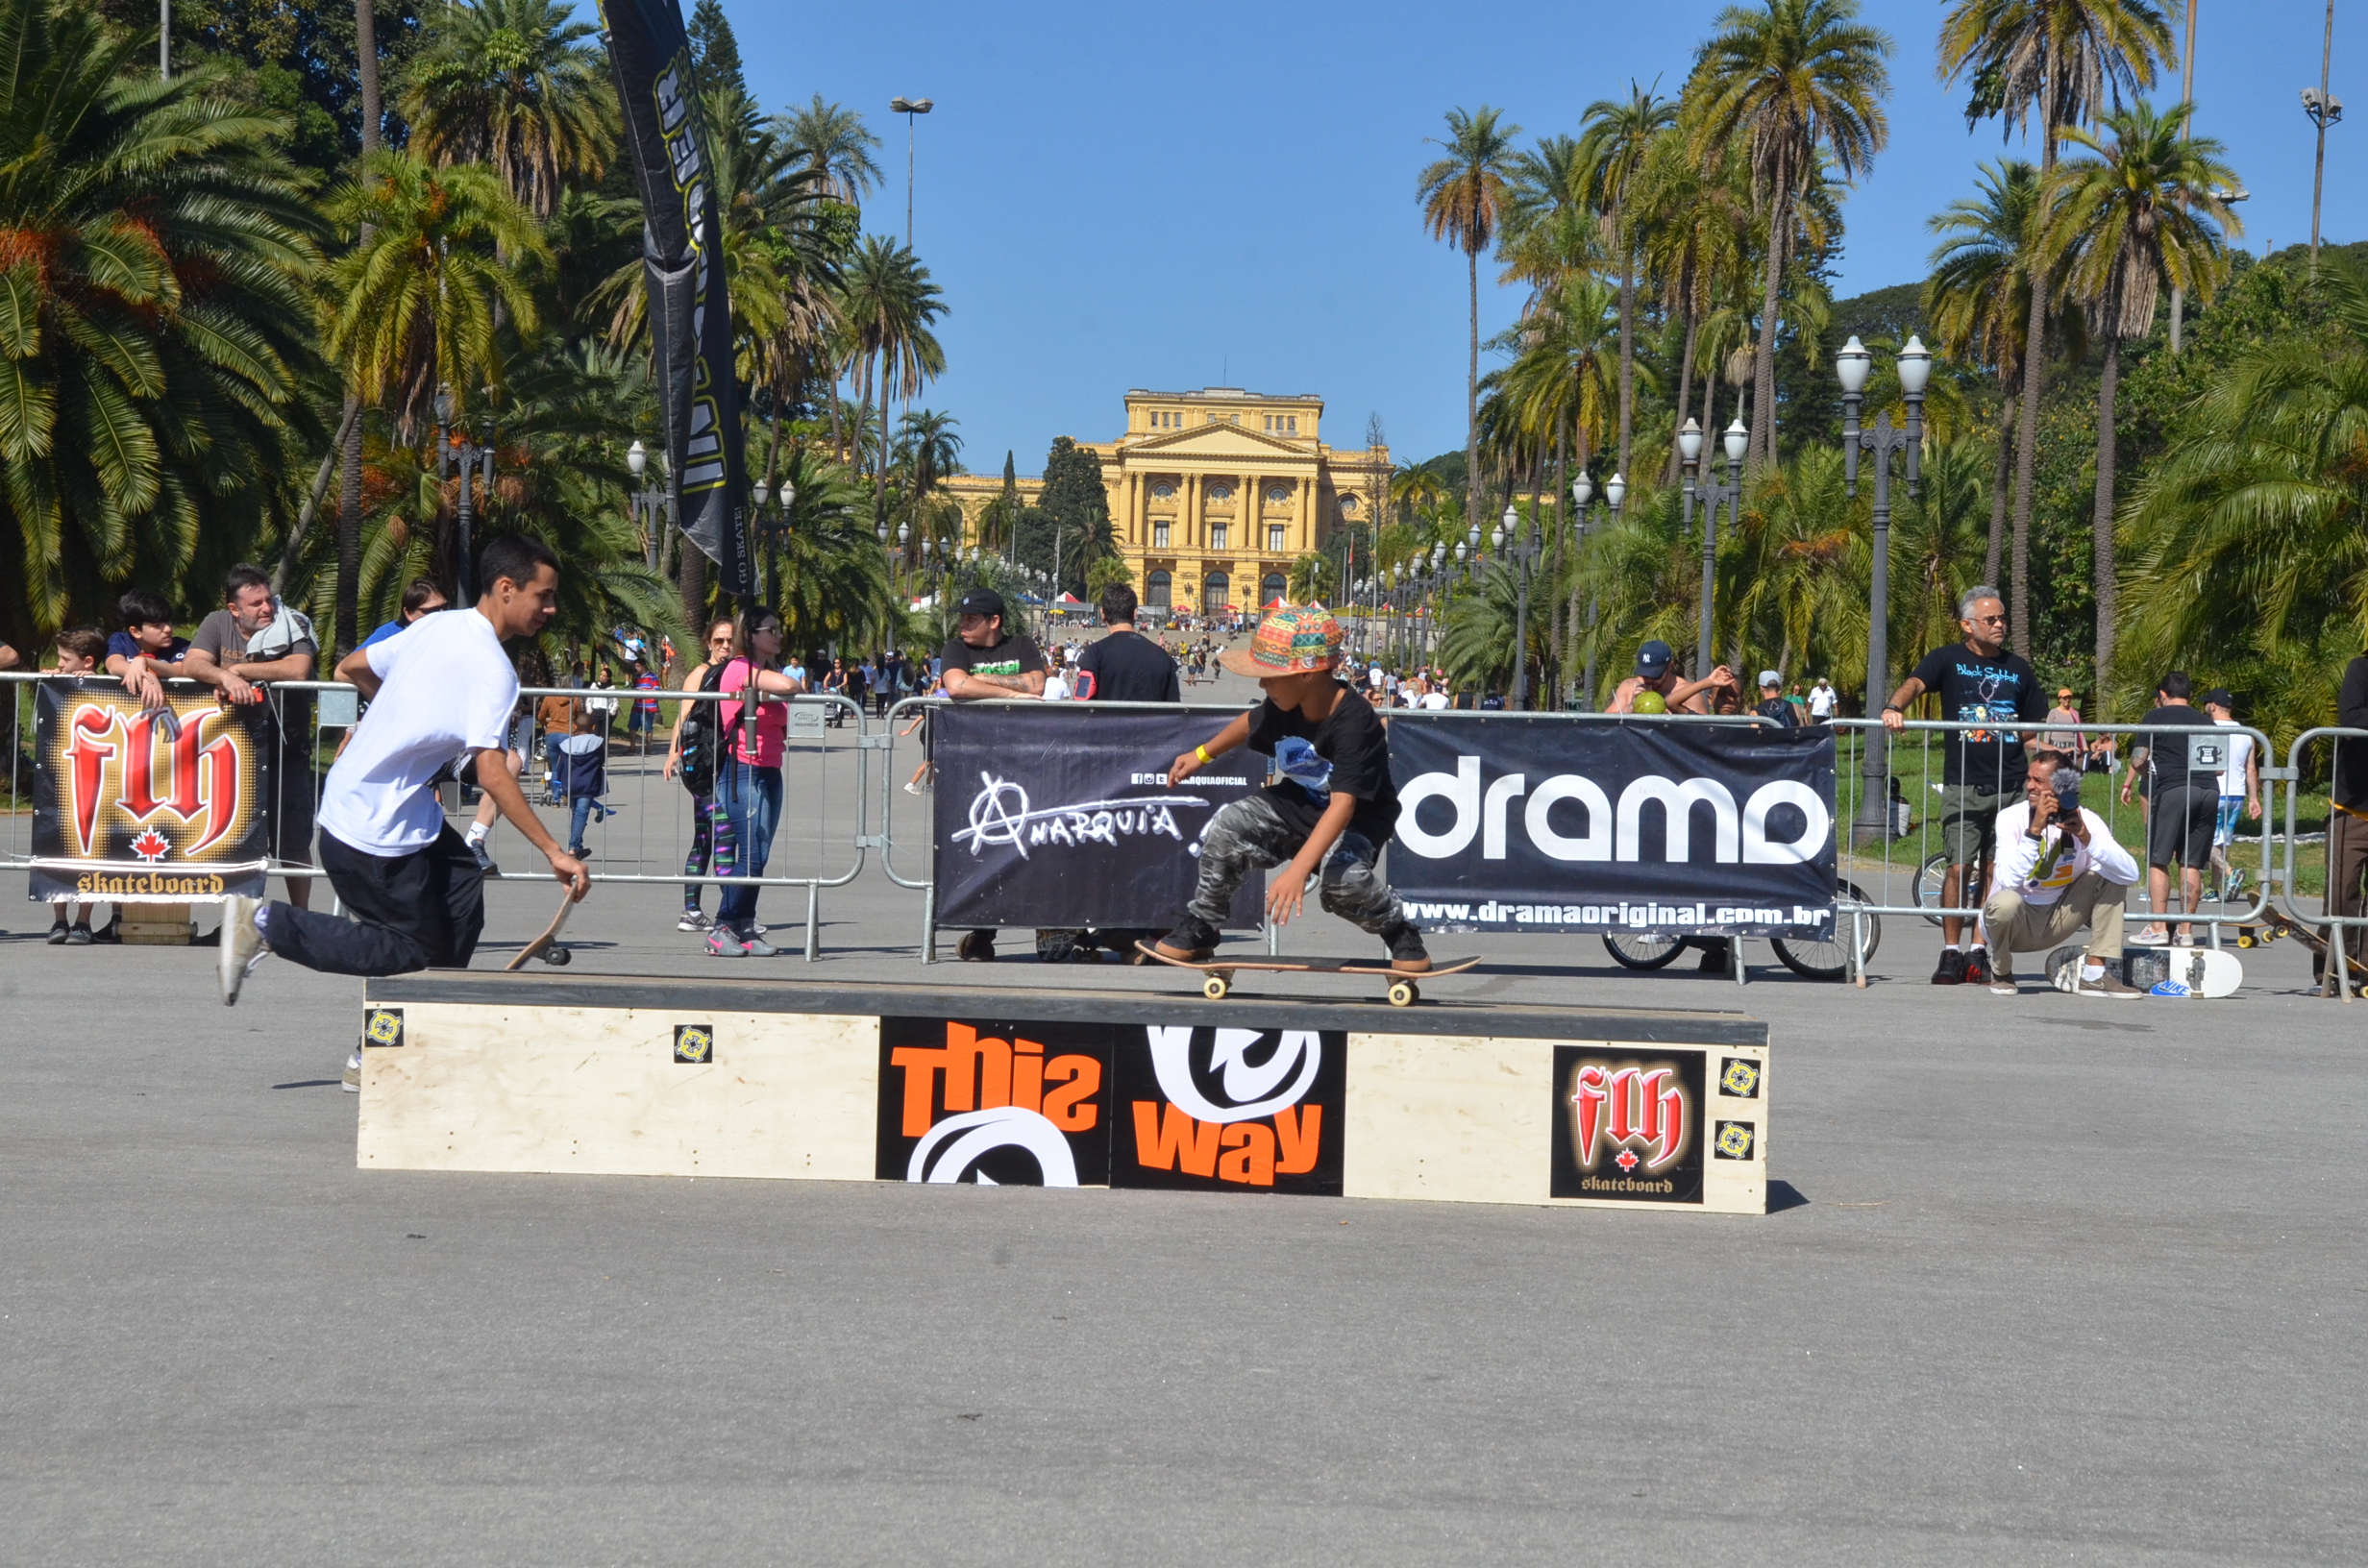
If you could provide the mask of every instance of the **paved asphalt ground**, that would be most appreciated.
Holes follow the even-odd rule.
[[[1770,1022],[1784,1088],[1769,1150],[1781,1209],[1764,1219],[1115,1191],[357,1172],[340,1066],[358,1027],[361,986],[267,962],[234,1012],[216,1001],[210,951],[47,948],[39,910],[1,903],[0,1564],[1222,1563],[2356,1563],[2368,1551],[2368,1282],[2362,1241],[2365,1008],[2306,999],[2306,957],[2289,943],[2254,955],[2237,999],[2121,1003],[1929,989],[1932,928],[1889,921],[1870,990],[1807,983],[1761,961],[1751,983],[1613,970],[1591,939],[1490,939],[1491,968],[1458,994],[1538,1001],[1742,1009]],[[917,899],[873,873],[825,901],[824,961],[757,960],[786,975],[914,978]],[[705,972],[663,889],[603,887],[571,927],[579,972]],[[1176,986],[1180,976],[1009,961],[933,971],[986,986]],[[484,968],[542,925],[547,886],[495,887]],[[1320,916],[1299,945],[1355,950],[1359,936]]]

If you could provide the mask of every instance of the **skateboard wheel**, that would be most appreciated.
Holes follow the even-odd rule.
[[[565,967],[572,961],[572,952],[564,947],[555,947],[544,955],[544,961],[549,965],[555,967]]]
[[[1222,999],[1229,993],[1230,986],[1229,979],[1224,976],[1212,974],[1204,980],[1203,991],[1205,996],[1213,1000]]]
[[[1411,982],[1399,981],[1392,984],[1388,991],[1388,1000],[1392,1006],[1404,1007],[1412,1005],[1419,996],[1418,989]]]

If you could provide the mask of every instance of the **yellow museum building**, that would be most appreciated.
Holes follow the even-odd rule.
[[[1130,391],[1125,395],[1126,431],[1113,442],[1078,444],[1099,457],[1115,538],[1145,607],[1206,611],[1266,603],[1282,595],[1293,560],[1325,546],[1337,523],[1365,520],[1386,497],[1392,463],[1387,447],[1343,451],[1321,440],[1322,398],[1313,395],[1270,396],[1214,386],[1191,392]],[[999,475],[965,475],[946,482],[964,513],[966,542],[974,542],[977,518],[1002,491]],[[1040,478],[1021,478],[1018,491],[1031,504],[1043,488]]]

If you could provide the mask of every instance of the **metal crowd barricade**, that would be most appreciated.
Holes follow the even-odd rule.
[[[935,963],[937,896],[933,826],[925,821],[921,835],[925,864],[919,876],[907,876],[895,863],[894,801],[906,783],[925,776],[927,784],[920,793],[925,803],[934,800],[935,775],[928,747],[926,718],[930,710],[952,705],[952,699],[942,696],[904,698],[889,709],[881,732],[865,743],[887,753],[881,771],[878,846],[883,870],[895,885],[925,894],[920,962]],[[1250,704],[1159,703],[1110,701],[1073,701],[1063,705],[1093,711],[1144,711],[1175,714],[1204,713],[1213,716],[1218,728],[1246,709]],[[910,772],[899,765],[898,743],[910,738],[921,754],[921,763]],[[1016,698],[974,700],[968,706],[1035,706],[1041,699]],[[1270,954],[1277,950],[1278,933],[1269,924],[1266,934]],[[930,766],[927,775],[917,774],[921,765]]]
[[[1844,882],[1873,881],[1876,892],[1843,901],[1852,917],[1852,977],[1864,986],[1862,916],[1920,916],[1936,923],[1944,918],[1976,919],[1983,913],[1980,895],[1950,904],[1942,900],[1949,857],[1937,835],[1945,796],[1946,750],[1952,744],[1967,748],[1972,761],[2035,736],[2044,747],[2049,737],[2070,734],[2084,770],[2081,805],[2104,817],[2115,840],[2133,854],[2143,874],[2147,865],[2146,815],[2135,801],[2124,806],[2118,797],[2133,743],[2112,744],[2134,736],[2248,736],[2261,761],[2265,790],[2279,779],[2264,732],[2250,726],[2215,724],[2198,711],[2198,723],[2175,726],[2086,722],[2007,731],[1994,722],[1912,720],[1887,741],[1880,720],[1836,718],[1838,868]],[[2238,911],[2188,912],[2170,921],[2164,910],[2146,911],[2158,922],[2208,925],[2210,945],[2222,946],[2225,927],[2257,921],[2263,915],[2274,871],[2274,797],[2264,798],[2259,839],[2261,873],[2253,903]],[[1883,746],[1887,794],[1877,809],[1869,809],[1863,782],[1868,745]],[[2087,772],[2091,757],[2107,758],[2109,772]],[[2104,780],[2104,790],[2091,794],[2089,780]],[[1896,820],[1903,804],[1909,821],[1903,829]],[[1904,860],[1899,851],[1913,839]]]
[[[521,784],[530,803],[566,809],[572,820],[552,826],[563,843],[571,834],[576,799],[551,791],[550,755],[536,714],[541,698],[611,699],[617,704],[602,724],[609,787],[585,814],[590,878],[597,882],[805,888],[805,958],[819,955],[819,893],[855,881],[876,838],[867,833],[869,725],[859,705],[837,694],[757,698],[761,706],[786,702],[791,711],[783,760],[784,806],[766,876],[687,874],[684,862],[700,836],[693,796],[664,770],[676,718],[685,703],[740,701],[739,694],[540,687],[521,689],[522,712],[512,718],[511,744],[525,743]],[[307,792],[299,821],[314,824],[325,777],[359,713],[358,692],[342,682],[274,682],[263,688],[281,731],[268,805],[278,821],[290,789]],[[5,864],[18,867],[31,861],[33,683],[60,676],[0,672],[11,699],[9,828]],[[298,880],[321,877],[307,831],[302,860],[276,852],[267,874]],[[532,853],[498,815],[486,845],[497,866],[505,853]],[[446,810],[460,827],[475,807],[474,795],[450,782],[441,789]],[[641,698],[660,704],[649,731],[617,733]],[[503,880],[539,880],[547,871],[500,871]],[[629,798],[615,801],[617,780],[629,780]],[[204,691],[195,681],[174,681],[173,690]],[[839,851],[853,850],[842,868]]]
[[[2348,1003],[2354,998],[2347,932],[2368,925],[2368,914],[2339,915],[2333,849],[2336,808],[2333,803],[2333,769],[2342,741],[2368,743],[2368,730],[2340,726],[2324,726],[2304,731],[2289,747],[2286,767],[2276,773],[2287,786],[2283,834],[2284,852],[2278,881],[2284,915],[2298,926],[2317,926],[2326,930],[2328,950],[2322,973],[2333,977],[2339,998]],[[2297,817],[2305,749],[2321,741],[2330,743],[2329,806],[2328,828],[2323,840],[2321,912],[2309,915],[2298,906],[2297,847],[2302,842]],[[2273,770],[2263,769],[2265,783]]]

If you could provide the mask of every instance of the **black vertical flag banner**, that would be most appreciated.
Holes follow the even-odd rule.
[[[709,141],[677,0],[603,0],[608,49],[641,194],[645,219],[644,251],[649,317],[666,428],[669,488],[681,529],[718,567],[719,581],[728,594],[753,593],[745,545],[745,467],[722,231],[708,162]]]

